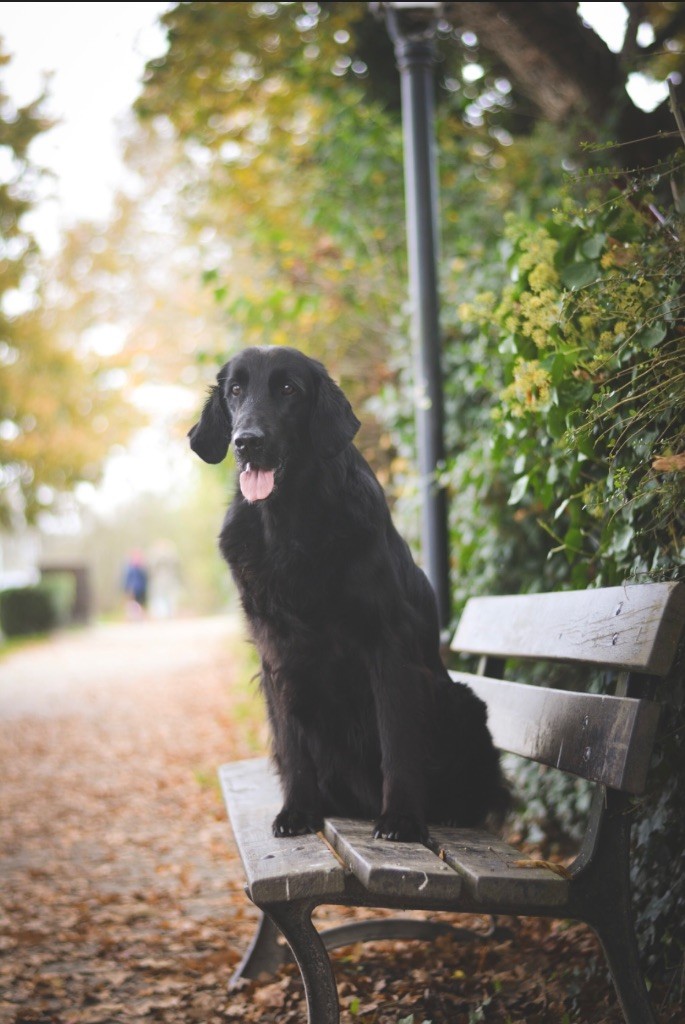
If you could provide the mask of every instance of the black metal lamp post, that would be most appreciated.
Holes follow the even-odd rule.
[[[436,147],[434,128],[434,98],[435,30],[443,3],[379,3],[371,5],[375,12],[383,14],[393,43],[401,78],[407,239],[415,373],[417,442],[422,506],[422,543],[424,568],[436,594],[441,630],[447,628],[450,616],[450,592],[446,493],[436,479],[444,458],[442,382],[440,344],[438,281],[438,193]]]

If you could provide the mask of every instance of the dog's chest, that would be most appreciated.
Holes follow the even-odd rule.
[[[334,620],[340,614],[340,599],[343,592],[344,562],[333,543],[307,537],[304,530],[270,535],[262,530],[240,531],[228,529],[222,536],[222,549],[240,593],[247,615],[278,624],[281,620],[288,621],[298,620],[307,625],[315,625],[327,617]]]

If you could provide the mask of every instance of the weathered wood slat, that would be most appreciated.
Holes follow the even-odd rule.
[[[423,845],[416,843],[395,843],[373,838],[373,822],[339,818],[326,819],[325,836],[348,867],[371,893],[381,896],[451,900],[457,898],[461,889],[461,877]]]
[[[234,834],[242,861],[251,898],[257,904],[315,897],[339,895],[344,890],[344,870],[334,855],[318,836],[312,835],[276,839],[271,832],[271,823],[282,805],[278,781],[267,760],[261,758],[225,765],[220,768],[219,775]]]
[[[517,850],[482,830],[467,829],[430,828],[430,844],[437,854],[463,877],[465,893],[480,902],[512,908],[531,906],[553,907],[564,905],[568,895],[568,881],[546,867],[536,866]]]
[[[663,676],[669,672],[685,619],[685,584],[663,583],[545,594],[471,598],[467,604],[451,646],[454,651],[503,657],[544,658],[601,664]]]
[[[451,672],[451,677],[468,685],[488,705],[488,724],[496,746],[503,750],[523,756],[544,764],[635,795],[643,792],[659,715],[659,705],[649,701],[592,694],[583,694],[492,679],[467,673]]]

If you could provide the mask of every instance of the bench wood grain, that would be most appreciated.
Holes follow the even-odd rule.
[[[644,791],[651,752],[660,712],[659,706],[651,701],[594,694],[582,694],[494,679],[463,672],[450,672],[451,677],[467,684],[488,706],[488,724],[496,746],[503,750],[626,792],[639,794]]]
[[[218,772],[233,831],[244,868],[250,897],[257,904],[311,898],[316,899],[339,896],[344,890],[344,873],[340,862],[317,836],[306,835],[287,840],[274,838],[270,827],[282,803],[277,779],[267,760],[262,758],[224,765]]]
[[[451,645],[453,651],[506,658],[553,659],[608,666],[662,676],[668,673],[682,628],[685,611],[685,587],[678,583],[662,583],[555,593],[471,598],[467,603]]]

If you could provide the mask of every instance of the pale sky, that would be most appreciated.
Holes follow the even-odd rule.
[[[102,2],[98,3],[54,2],[1,2],[0,7],[0,35],[13,61],[1,72],[5,89],[16,106],[32,101],[41,92],[44,73],[50,72],[48,112],[62,123],[35,141],[31,158],[54,171],[59,179],[51,186],[56,198],[45,204],[40,217],[33,221],[40,241],[51,251],[56,244],[60,225],[79,218],[106,218],[113,194],[124,173],[119,155],[118,128],[137,96],[145,61],[165,51],[165,37],[155,21],[171,5],[167,2]]]

